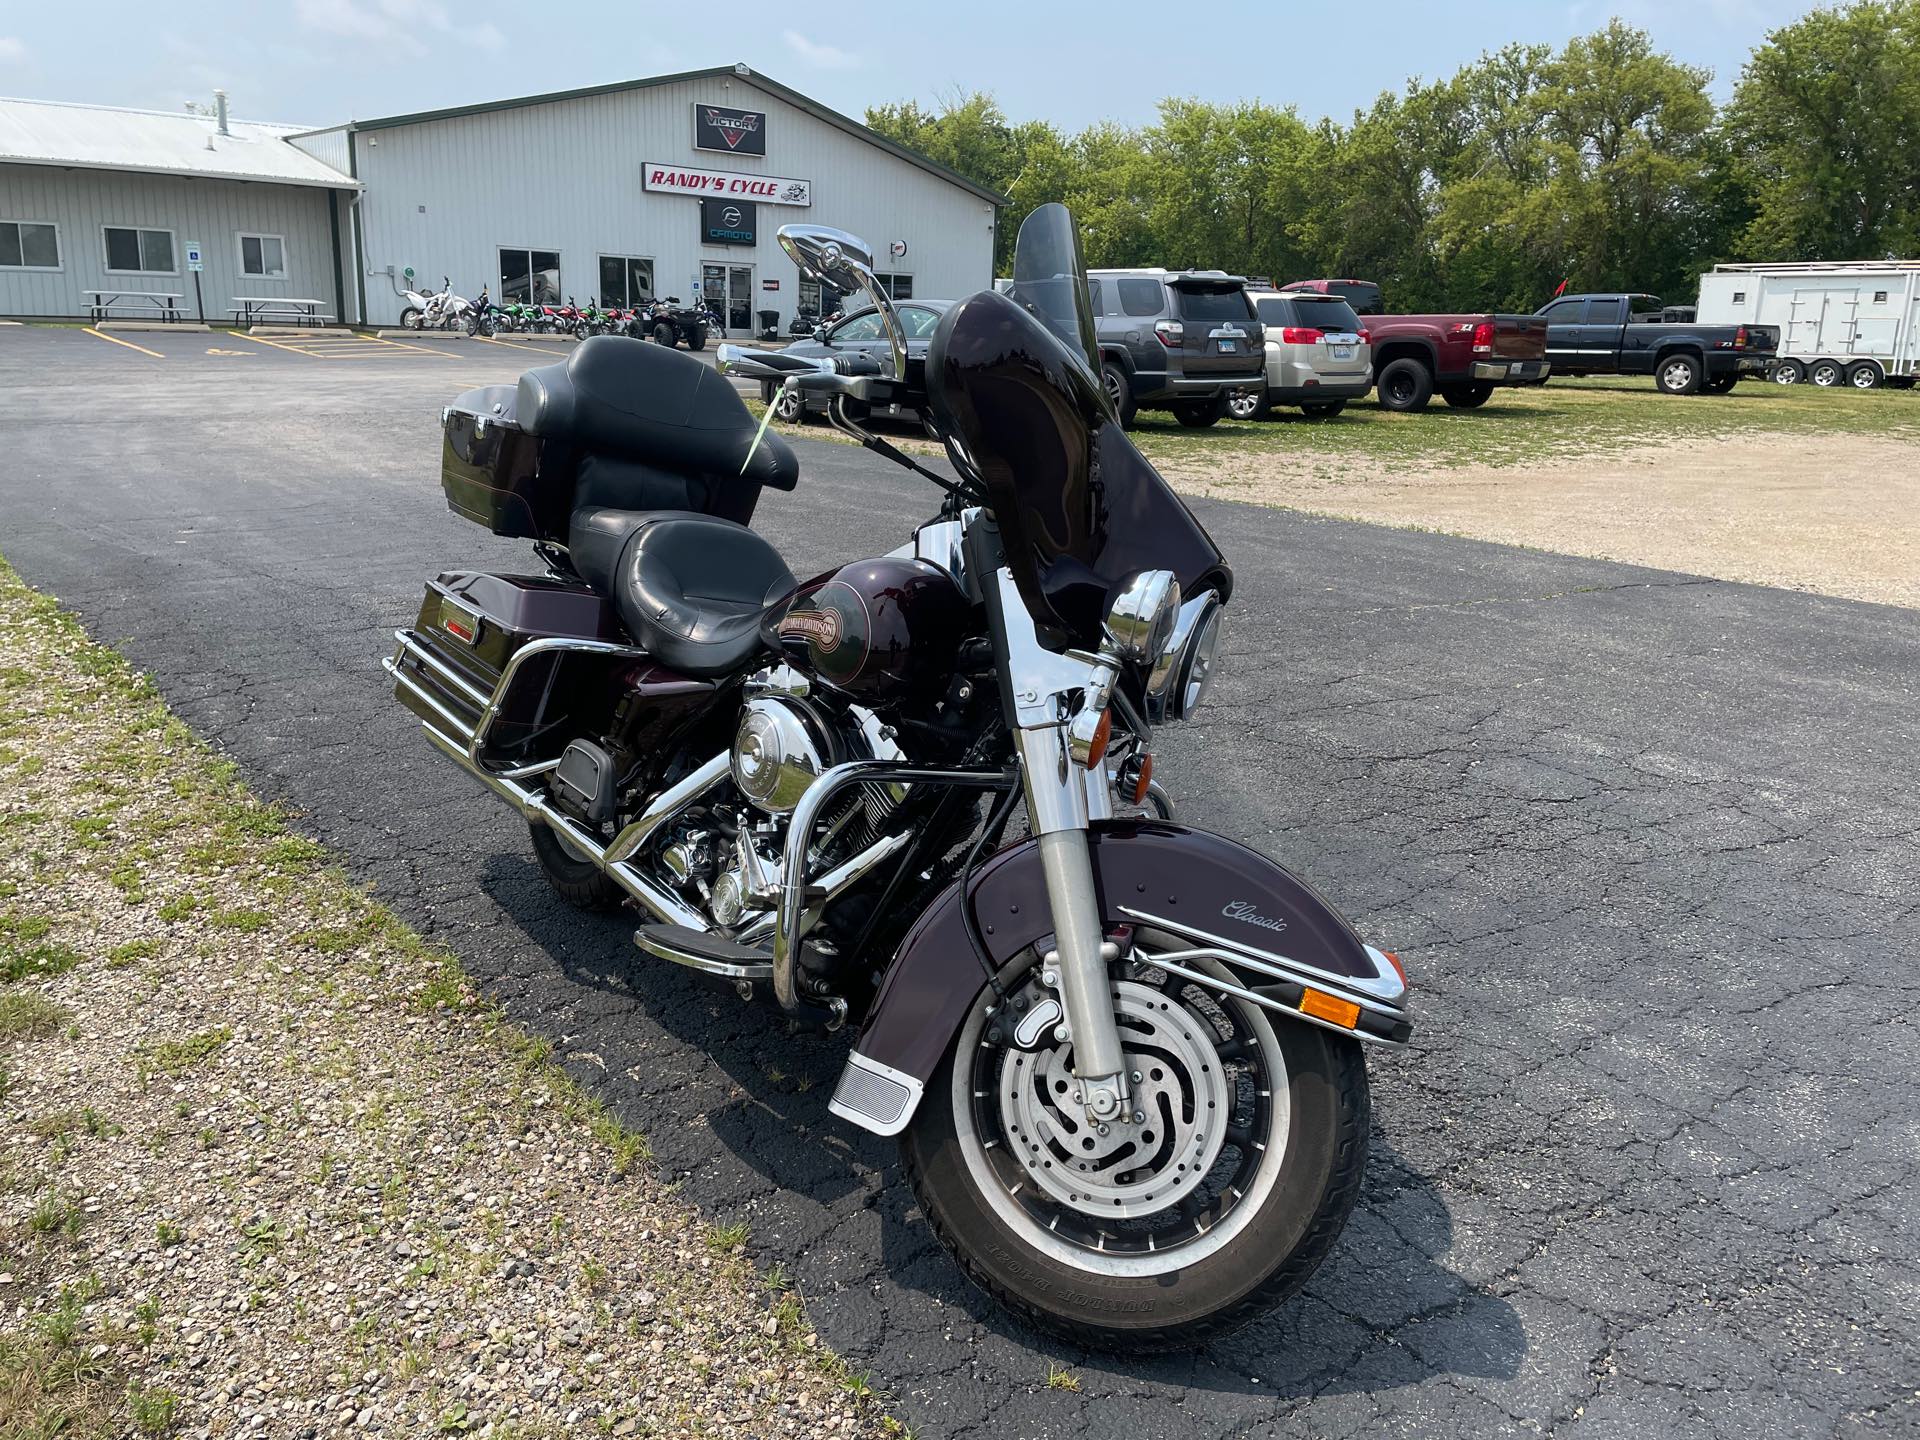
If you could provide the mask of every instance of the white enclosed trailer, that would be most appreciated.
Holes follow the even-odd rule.
[[[1884,383],[1911,385],[1920,373],[1920,261],[1810,262],[1767,264],[1723,264],[1701,277],[1697,316],[1701,324],[1755,323],[1777,326],[1781,337],[1773,377],[1783,383],[1849,384],[1865,389]]]

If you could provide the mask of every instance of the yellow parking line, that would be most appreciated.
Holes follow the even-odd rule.
[[[242,339],[255,343],[280,349],[309,358],[315,358],[306,351],[286,343],[255,335],[243,334],[237,331],[233,334],[235,339]]]
[[[550,356],[556,353],[555,347],[530,345],[488,337],[471,337],[486,343],[501,346],[505,348],[515,348],[534,353]]]
[[[132,349],[154,358],[166,358],[162,353],[153,351],[144,347],[111,335],[106,334],[92,327],[82,327],[84,332],[106,341]]]
[[[377,344],[391,346],[398,349],[409,350],[455,359],[460,358],[453,353],[430,349],[426,347],[365,334],[359,334],[358,338]]]

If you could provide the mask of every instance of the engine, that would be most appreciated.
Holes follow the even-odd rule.
[[[784,665],[749,679],[731,755],[732,787],[679,824],[661,855],[668,877],[706,909],[718,928],[749,944],[771,930],[790,816],[811,783],[835,764],[858,759],[906,759],[893,733],[872,711],[836,698],[812,699],[803,678]],[[816,879],[880,843],[906,792],[903,786],[874,783],[852,787],[814,830],[809,877]]]

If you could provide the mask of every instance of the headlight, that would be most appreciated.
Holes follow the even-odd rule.
[[[1164,654],[1173,641],[1181,606],[1180,585],[1171,570],[1141,571],[1130,578],[1112,604],[1104,626],[1108,643],[1122,658],[1141,664],[1153,664]]]
[[[1188,718],[1200,704],[1211,683],[1224,608],[1216,592],[1208,591],[1180,606],[1169,646],[1149,675],[1146,696],[1149,721],[1156,724]]]

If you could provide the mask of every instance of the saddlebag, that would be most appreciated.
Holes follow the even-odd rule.
[[[429,582],[414,629],[397,633],[400,648],[386,666],[395,678],[395,697],[435,730],[466,748],[486,720],[484,739],[475,758],[490,766],[510,765],[557,753],[567,741],[606,722],[608,686],[570,683],[586,677],[581,668],[631,663],[631,643],[610,605],[588,586],[544,577],[451,572]],[[519,653],[532,642],[546,639],[598,642],[621,647],[625,654],[547,647],[523,657]],[[556,683],[564,671],[570,681],[564,690]],[[502,691],[501,681],[511,670],[513,682]]]

